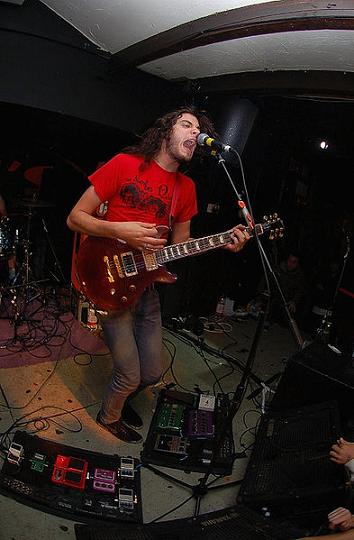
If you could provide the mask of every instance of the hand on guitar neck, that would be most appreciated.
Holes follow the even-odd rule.
[[[250,239],[250,235],[246,227],[242,225],[237,225],[232,229],[231,233],[232,241],[224,246],[224,248],[234,253],[236,253],[242,250],[247,241]]]

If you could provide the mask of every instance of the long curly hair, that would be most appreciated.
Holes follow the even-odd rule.
[[[153,125],[142,134],[137,144],[124,148],[122,152],[130,154],[142,155],[147,163],[151,161],[160,151],[163,140],[169,142],[173,126],[180,117],[185,113],[189,113],[195,116],[199,123],[201,133],[206,133],[214,137],[216,134],[213,124],[211,120],[205,111],[200,110],[193,106],[185,106],[168,113],[156,120]],[[194,154],[202,153],[202,147],[197,147]]]

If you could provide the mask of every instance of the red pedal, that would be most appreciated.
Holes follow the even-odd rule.
[[[67,456],[57,455],[51,479],[53,483],[77,489],[83,490],[85,486],[87,470],[88,468],[88,462],[77,458]]]

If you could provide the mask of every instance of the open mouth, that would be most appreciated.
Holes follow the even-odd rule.
[[[185,141],[184,140],[183,146],[189,150],[191,152],[193,151],[196,146],[196,141],[193,139],[189,139]]]

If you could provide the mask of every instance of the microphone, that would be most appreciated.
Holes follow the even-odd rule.
[[[203,133],[200,133],[197,138],[197,143],[202,146],[208,146],[212,149],[216,150],[220,152],[231,152],[232,150],[231,146],[223,144],[223,143],[211,137],[207,134]]]

